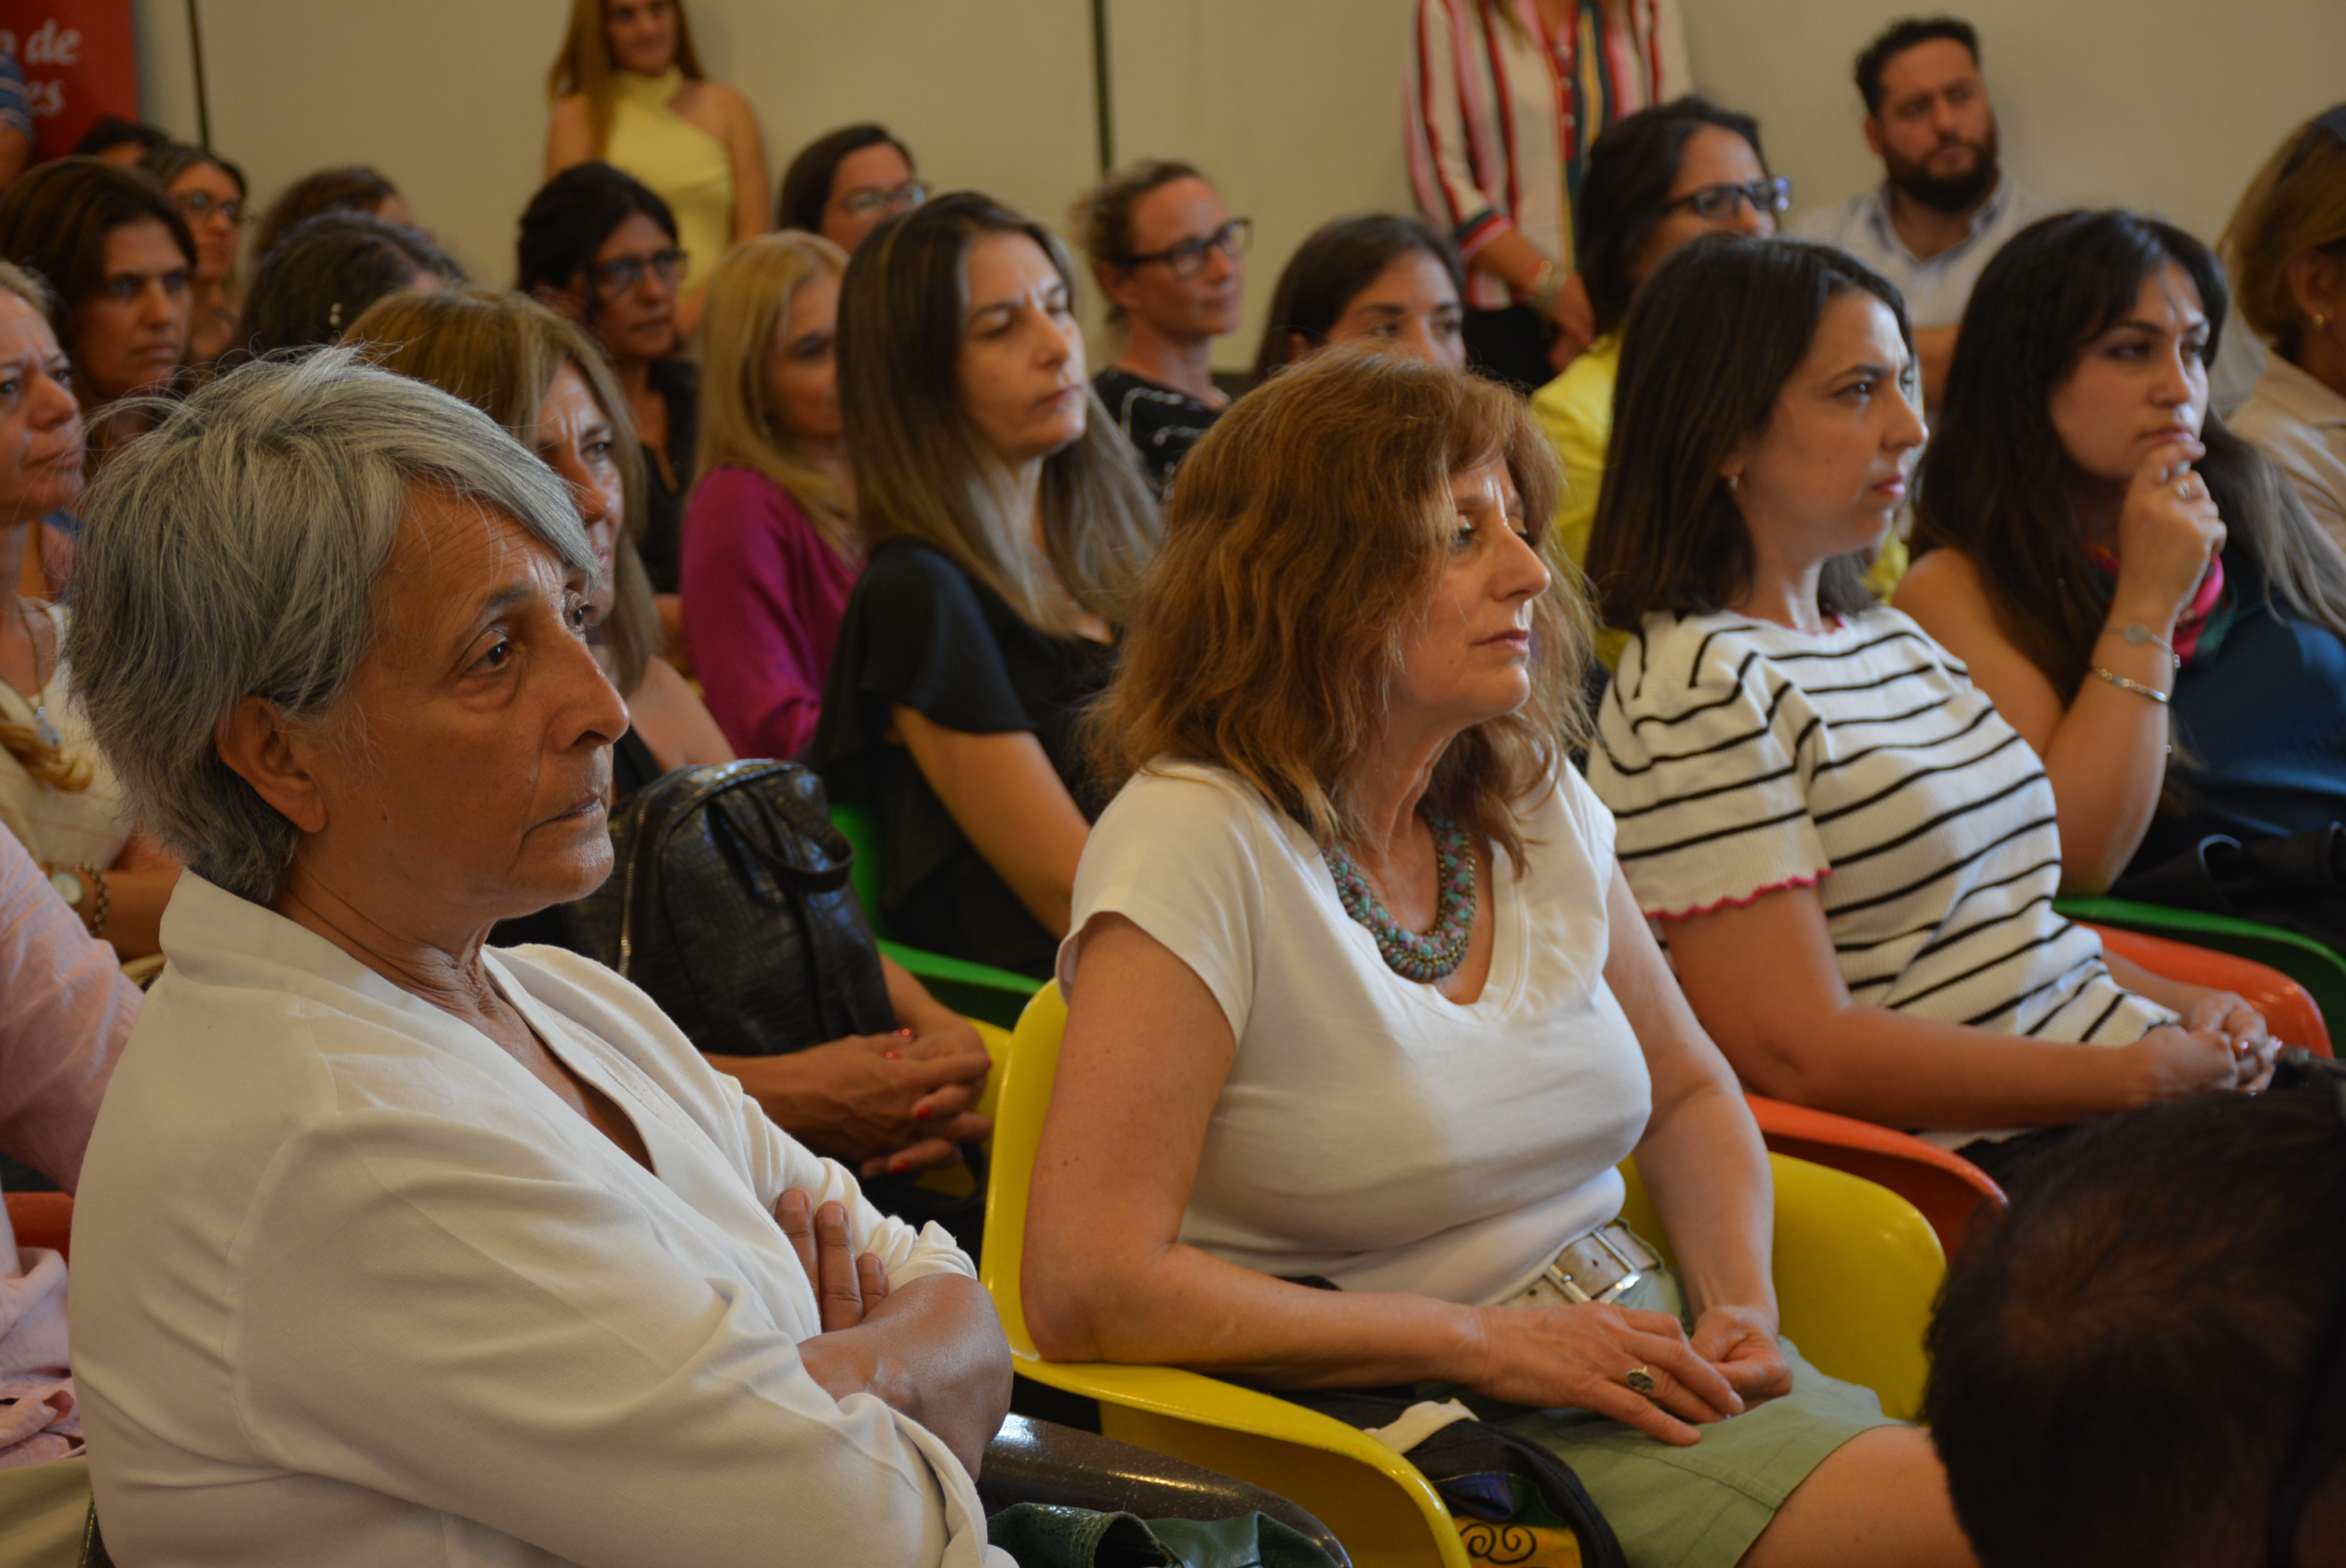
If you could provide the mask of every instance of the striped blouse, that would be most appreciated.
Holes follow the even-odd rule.
[[[1631,112],[1689,91],[1692,84],[1678,0],[1570,0],[1566,25],[1552,34],[1534,0],[1418,0],[1406,92],[1405,150],[1414,199],[1432,225],[1449,234],[1467,260],[1510,227],[1518,230],[1543,254],[1569,268],[1573,261],[1572,208],[1589,146],[1603,129]],[[1508,285],[1486,273],[1471,272],[1464,303],[1475,309],[1502,309],[1514,302]]]
[[[2053,791],[2037,757],[1970,681],[1965,668],[1901,613],[1882,608],[1815,636],[1739,615],[1651,616],[1626,651],[1599,717],[1601,745],[1590,757],[1590,780],[1617,818],[1619,859],[1643,911],[1666,919],[1711,911],[1786,886],[1817,885],[1844,981],[1853,1000],[1938,1021],[2066,1042],[2124,1044],[2173,1014],[2116,984],[2096,936],[2053,911],[2061,863]]]

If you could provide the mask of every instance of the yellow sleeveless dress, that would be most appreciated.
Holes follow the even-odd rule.
[[[673,66],[659,77],[649,77],[622,70],[614,72],[615,103],[606,159],[656,191],[671,208],[678,228],[678,246],[689,254],[680,292],[688,295],[708,277],[732,240],[735,192],[729,156],[721,142],[676,112],[668,104],[684,81],[680,69]]]

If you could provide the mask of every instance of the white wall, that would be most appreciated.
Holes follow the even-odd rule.
[[[199,0],[214,144],[244,165],[263,203],[291,178],[330,161],[372,160],[403,188],[416,211],[485,282],[509,280],[515,221],[542,169],[545,72],[561,35],[566,0]],[[1980,25],[2009,168],[2048,197],[2153,208],[2212,238],[2242,185],[2287,127],[2346,94],[2346,2],[2332,0],[1967,0],[1956,7]],[[903,135],[941,187],[976,185],[1056,226],[1096,168],[1089,0],[690,0],[706,65],[749,94],[764,126],[774,174],[805,139],[852,118],[878,118]],[[1399,133],[1410,0],[1108,0],[1117,156],[1183,155],[1214,173],[1233,209],[1257,220],[1247,325],[1217,355],[1225,367],[1246,365],[1277,269],[1311,227],[1345,212],[1408,206]],[[1760,117],[1772,163],[1794,178],[1801,206],[1838,199],[1879,178],[1861,140],[1850,59],[1888,17],[1933,5],[1862,0],[1683,0],[1698,81],[1716,97]],[[147,115],[180,135],[197,128],[185,0],[134,0]]]

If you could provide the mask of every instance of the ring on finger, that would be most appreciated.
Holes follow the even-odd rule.
[[[1643,1396],[1650,1397],[1657,1391],[1658,1384],[1647,1366],[1640,1365],[1626,1374],[1624,1381],[1631,1390]]]
[[[2193,479],[2188,476],[2176,482],[2175,492],[2179,498],[2189,499],[2195,494],[2195,486]]]

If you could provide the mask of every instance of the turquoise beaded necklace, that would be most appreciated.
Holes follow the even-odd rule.
[[[1421,936],[1400,925],[1379,901],[1360,868],[1341,847],[1331,846],[1323,851],[1347,915],[1370,932],[1386,965],[1403,978],[1428,984],[1447,977],[1463,963],[1472,938],[1477,874],[1466,831],[1452,820],[1429,814],[1427,820],[1434,837],[1441,888],[1434,928]]]

